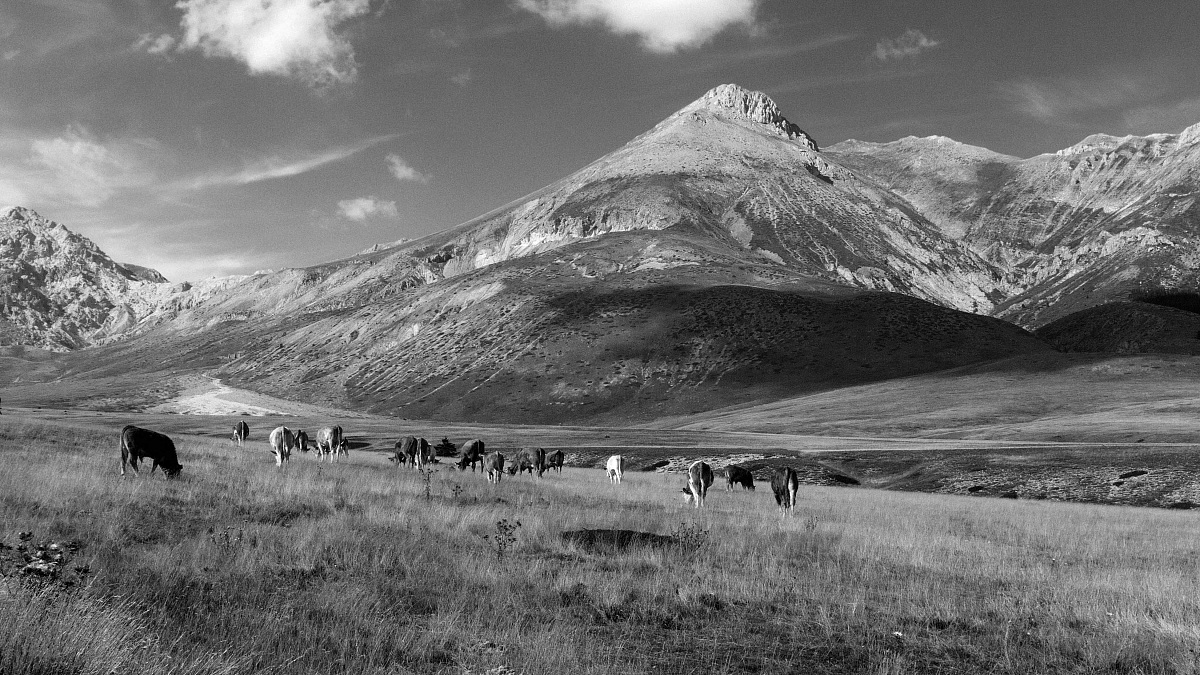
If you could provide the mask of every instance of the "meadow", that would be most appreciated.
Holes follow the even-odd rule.
[[[440,467],[427,474],[391,467],[378,455],[352,454],[350,462],[329,466],[300,455],[281,471],[262,448],[238,449],[222,438],[176,435],[184,477],[118,476],[118,428],[8,414],[0,416],[0,628],[0,673],[216,673],[1194,673],[1200,653],[1197,558],[1200,525],[1195,512],[804,486],[796,515],[781,518],[765,484],[755,492],[713,490],[703,512],[682,504],[680,474],[628,472],[622,485],[611,486],[599,469],[571,468],[539,480],[510,477],[493,486],[480,475]],[[639,530],[672,537],[667,545],[598,550],[563,542],[563,531],[602,528]],[[58,578],[21,575],[20,532],[31,532],[26,548],[56,543],[69,552]]]

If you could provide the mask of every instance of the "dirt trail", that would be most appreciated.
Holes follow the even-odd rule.
[[[200,415],[238,415],[261,416],[275,415],[292,416],[321,415],[326,413],[328,409],[318,406],[290,401],[242,389],[237,389],[224,384],[219,379],[208,376],[197,376],[188,379],[187,385],[177,397],[148,409],[152,413],[170,413]],[[352,413],[338,411],[343,416],[357,416]]]

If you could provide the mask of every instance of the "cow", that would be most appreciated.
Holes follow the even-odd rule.
[[[474,473],[476,463],[483,461],[485,454],[485,444],[482,440],[474,439],[464,443],[457,465],[460,471],[464,470],[469,463]]]
[[[316,445],[318,455],[318,459],[323,459],[325,455],[330,457],[332,463],[344,444],[342,428],[336,425],[331,427],[325,427],[320,429],[317,434]]]
[[[548,470],[552,468],[557,472],[561,474],[565,457],[563,452],[561,450],[557,450],[547,456],[546,465]]]
[[[433,456],[432,448],[424,437],[415,439],[415,443],[413,447],[413,453],[409,457],[411,465],[414,469],[423,470],[432,462]]]
[[[606,471],[611,484],[620,484],[623,473],[623,456],[619,455],[613,455],[608,458],[606,465]]]
[[[299,430],[294,433],[295,447],[303,453],[309,452],[309,438],[305,431]]]
[[[503,475],[505,458],[501,453],[493,451],[482,458],[482,471],[487,474],[489,483],[499,483]]]
[[[408,454],[405,449],[405,443],[409,441],[415,442],[415,438],[411,437],[405,437],[395,442],[394,447],[394,454],[388,458],[390,462],[394,463],[397,469],[406,464],[408,460]]]
[[[696,508],[701,508],[703,507],[708,488],[712,485],[714,479],[714,475],[710,465],[703,461],[696,461],[691,464],[688,469],[688,488],[693,498]]]
[[[275,455],[277,467],[281,467],[285,462],[290,463],[290,458],[291,450],[296,447],[295,442],[295,437],[291,430],[285,426],[281,426],[274,429],[269,436],[269,443],[273,454]]]
[[[239,447],[243,446],[244,442],[248,437],[249,431],[249,427],[247,423],[243,421],[239,421],[234,425],[234,429],[232,439]]]
[[[507,470],[510,475],[515,475],[524,471],[529,471],[531,476],[536,473],[537,478],[541,478],[546,469],[546,454],[544,448],[523,448],[517,452]]]
[[[161,465],[166,479],[177,478],[183,467],[178,461],[175,447],[172,440],[166,435],[132,425],[128,425],[122,428],[120,441],[121,461],[121,476],[125,475],[125,465],[129,465],[137,476],[139,459],[148,459],[152,461],[151,475]]]
[[[771,486],[781,514],[787,514],[794,513],[799,482],[798,473],[790,467],[779,467],[773,473],[771,479]]]
[[[727,486],[726,491],[732,491],[735,485],[740,485],[745,489],[751,491],[755,490],[753,475],[749,470],[743,467],[735,465],[730,465],[725,468],[725,474]]]

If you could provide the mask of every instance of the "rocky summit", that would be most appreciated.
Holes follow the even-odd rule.
[[[1197,132],[1140,138],[1093,137],[1066,151],[1022,160],[936,137],[878,144],[849,141],[824,150],[765,94],[722,84],[612,153],[525,197],[445,232],[379,247],[327,264],[174,286],[110,261],[112,293],[70,307],[97,306],[90,328],[57,332],[58,346],[109,345],[78,355],[99,372],[206,371],[240,385],[293,398],[413,417],[531,423],[644,419],[711,409],[1052,350],[1026,330],[1083,308],[1139,293],[1188,292],[1195,286],[1194,206]],[[1120,344],[1168,344],[1141,331]],[[1090,344],[1055,332],[1056,344]]]

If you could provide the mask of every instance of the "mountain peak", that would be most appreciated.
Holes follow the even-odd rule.
[[[724,84],[713,88],[696,101],[684,108],[681,112],[692,112],[704,109],[717,115],[733,116],[751,122],[771,127],[775,132],[789,139],[801,138],[814,150],[818,150],[815,140],[784,116],[776,103],[765,93],[746,89],[736,84]]]
[[[8,220],[23,223],[38,222],[40,221],[48,225],[53,225],[52,221],[47,221],[36,212],[31,209],[20,206],[14,206],[5,210],[0,216],[0,220]]]

